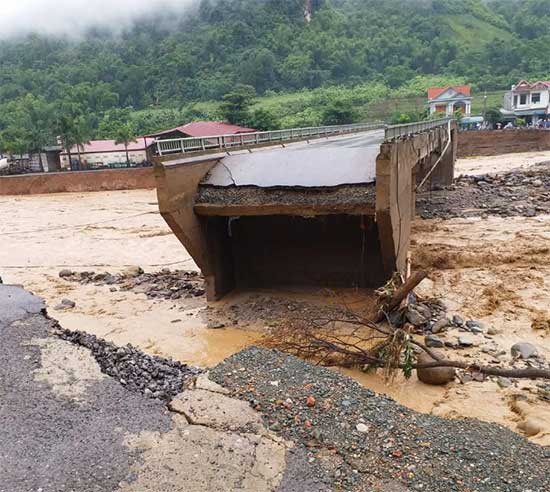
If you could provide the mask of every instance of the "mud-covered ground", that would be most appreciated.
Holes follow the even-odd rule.
[[[355,310],[368,311],[373,303],[372,292],[311,290],[265,291],[231,295],[222,302],[206,305],[197,282],[190,277],[174,278],[173,270],[197,271],[196,267],[159,215],[154,191],[135,191],[19,197],[0,197],[0,211],[5,219],[0,225],[3,242],[0,273],[5,282],[23,284],[46,299],[46,303],[65,328],[86,331],[118,345],[131,344],[152,355],[164,356],[199,367],[211,367],[234,353],[257,342],[262,332],[299,313],[316,315],[343,304]],[[548,182],[541,169],[534,168],[537,177],[514,173],[515,178],[461,179],[451,194],[452,210],[444,203],[431,202],[432,216],[439,210],[444,218],[418,219],[414,225],[412,255],[414,267],[427,269],[430,275],[418,291],[427,296],[438,296],[446,303],[449,318],[455,314],[484,324],[484,334],[463,333],[455,326],[437,335],[445,341],[455,342],[459,336],[470,336],[476,344],[468,348],[443,347],[447,355],[466,360],[497,360],[504,366],[513,363],[509,348],[518,342],[535,344],[542,361],[550,360],[550,338],[545,329],[548,323],[550,299],[550,216],[537,209],[534,217],[526,216],[527,205],[547,206]],[[381,375],[343,370],[367,387],[392,396],[402,404],[423,412],[448,417],[468,416],[499,423],[537,443],[550,444],[550,404],[544,397],[548,390],[540,382],[522,381],[500,384],[495,377],[482,381],[456,381],[443,387],[426,386],[414,376],[409,380],[400,379],[388,386]],[[462,185],[480,200],[490,192],[503,211],[517,206],[514,196],[520,196],[523,209],[514,208],[509,214],[494,213],[468,199],[459,201]],[[494,157],[459,161],[457,173],[467,170],[480,174],[496,166]],[[61,270],[96,272],[100,279],[81,282],[58,276]],[[521,165],[521,157],[502,156],[508,169]],[[525,166],[550,160],[550,155],[542,155],[525,162]],[[146,271],[135,276],[136,265]],[[194,289],[188,289],[185,282],[191,282]]]

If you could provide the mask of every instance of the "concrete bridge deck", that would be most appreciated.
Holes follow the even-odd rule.
[[[424,122],[407,128],[391,127],[390,132],[370,131],[303,142],[295,142],[192,157],[176,156],[159,158],[155,166],[160,212],[203,272],[207,282],[208,299],[218,299],[236,287],[264,287],[282,284],[297,285],[378,287],[396,271],[404,272],[410,239],[411,220],[414,214],[416,185],[424,176],[432,176],[435,184],[448,184],[452,181],[456,149],[456,130],[446,122]]]

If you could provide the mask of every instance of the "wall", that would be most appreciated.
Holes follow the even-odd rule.
[[[82,153],[81,154],[82,165],[84,169],[88,168],[92,168],[100,166],[106,166],[110,164],[125,163],[126,161],[126,154],[124,150],[120,151],[112,152]],[[141,150],[137,151],[129,151],[128,156],[131,163],[140,164],[147,160],[147,155],[145,150]],[[61,161],[62,165],[65,169],[69,169],[69,164],[68,155],[64,154],[61,157]],[[71,158],[73,162],[78,161],[78,153],[72,153]]]
[[[472,131],[460,132],[458,136],[458,157],[462,158],[476,156],[489,156],[512,153],[550,150],[550,130],[545,130],[528,129],[524,130],[507,130],[485,131]]]
[[[146,168],[90,171],[32,174],[0,177],[0,195],[17,195],[40,194],[64,192],[106,191],[113,190],[144,189],[155,188],[156,184],[152,167]]]

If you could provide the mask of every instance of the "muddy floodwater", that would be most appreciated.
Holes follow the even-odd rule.
[[[237,323],[227,320],[221,329],[208,328],[208,309],[203,298],[168,300],[147,298],[146,294],[115,289],[106,285],[83,285],[60,278],[58,274],[61,269],[119,272],[136,265],[150,273],[163,268],[197,270],[196,265],[174,236],[159,214],[155,190],[128,191],[62,194],[19,197],[0,197],[0,235],[2,239],[0,254],[0,275],[5,283],[21,284],[46,300],[49,314],[60,321],[65,328],[90,332],[118,344],[130,343],[152,354],[172,357],[190,364],[205,367],[214,365],[233,353],[258,341],[260,337],[262,314],[257,315],[259,322]],[[497,333],[491,341],[506,351],[519,340],[533,343],[546,358],[550,360],[550,333],[532,328],[535,319],[548,313],[550,302],[550,216],[481,219],[417,220],[414,226],[412,256],[413,264],[429,271],[429,279],[421,285],[422,294],[444,298],[450,315],[456,312],[496,328]],[[414,377],[409,380],[399,378],[391,385],[386,384],[381,375],[341,370],[373,390],[390,395],[401,403],[419,411],[453,418],[474,417],[501,424],[541,444],[550,445],[550,401],[539,398],[540,388],[535,381],[521,381],[504,388],[492,381],[449,384],[443,387],[427,386]],[[492,172],[499,162],[496,157],[461,160],[456,173]],[[505,168],[520,167],[550,159],[550,153],[535,153],[528,155],[502,156]],[[287,292],[293,300],[303,298],[322,303],[326,292]],[[477,347],[457,354],[466,360],[484,356]],[[64,297],[76,302],[74,309],[54,310]],[[240,303],[238,295],[225,302]]]

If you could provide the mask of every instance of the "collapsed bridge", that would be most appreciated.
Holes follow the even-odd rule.
[[[298,285],[328,287],[376,287],[382,284],[396,271],[404,271],[410,240],[411,223],[415,210],[415,194],[418,183],[439,186],[452,183],[456,153],[456,123],[446,119],[392,127],[377,125],[356,125],[247,134],[236,136],[159,141],[155,169],[160,212],[202,271],[206,279],[208,300],[217,300],[234,289]]]

